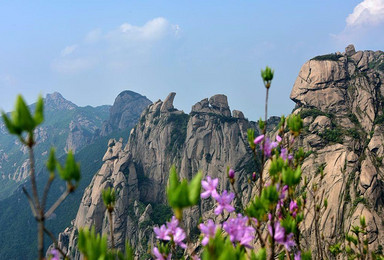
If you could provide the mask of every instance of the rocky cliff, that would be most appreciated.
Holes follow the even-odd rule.
[[[115,187],[119,195],[116,205],[116,213],[114,217],[115,239],[117,247],[123,248],[125,239],[129,240],[138,253],[142,255],[147,251],[153,238],[152,231],[152,225],[163,223],[172,213],[166,205],[166,197],[165,190],[171,165],[175,163],[181,177],[189,179],[199,170],[203,170],[203,174],[221,178],[221,187],[229,188],[225,178],[227,165],[233,167],[241,177],[237,188],[245,194],[250,192],[246,186],[248,176],[256,167],[248,147],[246,136],[247,129],[255,126],[246,119],[242,112],[234,110],[232,114],[225,95],[217,95],[203,100],[194,105],[190,114],[186,114],[174,108],[173,103],[175,93],[171,93],[164,101],[158,101],[148,107],[141,116],[138,124],[131,132],[127,145],[124,147],[122,141],[110,140],[104,159],[104,164],[84,193],[76,218],[71,226],[59,235],[59,240],[64,249],[70,251],[72,256],[78,257],[78,253],[75,248],[77,231],[80,227],[93,225],[101,233],[108,234],[108,221],[105,209],[100,195],[102,190],[107,187]],[[193,233],[197,234],[195,227],[202,212],[213,208],[211,202],[205,202],[189,211],[184,225]],[[247,194],[243,198],[247,200]]]
[[[113,105],[110,109],[110,115],[108,120],[104,122],[101,131],[101,135],[105,136],[116,130],[120,130],[134,127],[138,120],[142,112],[148,105],[152,103],[149,99],[137,93],[128,90],[122,92],[117,96]]]
[[[319,183],[319,193],[328,199],[328,206],[320,217],[320,230],[326,253],[328,246],[344,240],[344,235],[354,225],[358,225],[359,217],[363,214],[367,219],[369,250],[379,250],[384,243],[384,223],[383,219],[384,189],[383,177],[384,139],[384,53],[380,51],[356,51],[352,45],[347,47],[345,52],[318,56],[305,63],[300,71],[291,93],[291,99],[297,104],[293,113],[300,113],[304,121],[304,129],[298,144],[304,147],[307,156],[303,164],[303,174],[308,180],[307,188]],[[245,203],[256,190],[250,190],[247,185],[247,177],[255,168],[246,139],[246,129],[255,126],[248,122],[240,111],[230,112],[226,96],[217,95],[194,104],[189,115],[175,109],[172,103],[175,94],[171,93],[164,101],[157,101],[144,111],[137,126],[133,129],[127,145],[123,148],[122,141],[111,140],[103,160],[104,164],[85,191],[76,219],[59,237],[60,244],[74,256],[79,256],[75,248],[77,228],[94,225],[99,233],[108,234],[108,221],[100,194],[102,189],[109,186],[115,187],[119,194],[114,222],[118,248],[122,248],[124,239],[128,239],[137,251],[142,254],[147,251],[153,239],[152,224],[161,224],[171,211],[165,205],[165,190],[170,164],[175,163],[182,177],[190,179],[200,168],[205,175],[221,178],[220,188],[229,188],[224,174],[227,165],[233,167],[238,174],[237,186]],[[307,249],[314,248],[315,242],[313,215],[314,197],[308,196],[307,203],[306,220],[302,228],[305,238],[302,246]],[[188,211],[185,225],[194,236],[199,232],[194,228],[201,213],[214,207],[208,201]],[[326,174],[320,182],[320,171]],[[163,218],[159,218],[156,212],[162,212]],[[299,187],[298,192],[303,191],[305,187]]]
[[[359,216],[364,215],[367,221],[369,246],[371,250],[376,250],[384,244],[384,222],[383,218],[384,210],[384,168],[383,164],[384,152],[383,146],[384,140],[384,53],[380,51],[355,51],[354,45],[349,45],[344,53],[337,53],[315,57],[303,65],[291,92],[291,99],[297,104],[294,113],[300,113],[304,119],[305,129],[300,142],[311,155],[305,159],[303,166],[303,173],[310,180],[308,186],[318,183],[320,179],[319,169],[324,169],[325,177],[320,186],[319,194],[324,193],[324,197],[328,199],[328,207],[320,219],[320,228],[326,244],[331,244],[342,241],[344,234],[349,231],[352,225],[359,225]],[[306,224],[307,247],[316,243],[313,231],[313,210],[309,210]],[[313,208],[313,200],[309,199],[309,208]]]

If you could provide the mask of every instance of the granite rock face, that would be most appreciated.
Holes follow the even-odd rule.
[[[146,252],[153,241],[153,226],[162,222],[155,215],[161,209],[171,210],[166,206],[166,196],[165,189],[168,181],[169,171],[172,164],[176,165],[181,178],[191,179],[200,169],[205,175],[221,178],[220,186],[227,189],[228,184],[225,177],[227,165],[234,168],[239,177],[238,190],[244,192],[244,201],[248,200],[251,192],[248,188],[247,181],[247,173],[256,169],[246,138],[247,129],[256,125],[246,120],[240,111],[236,112],[237,117],[232,117],[229,108],[226,96],[218,95],[200,102],[193,106],[191,114],[187,114],[174,108],[172,102],[175,94],[171,93],[163,102],[159,100],[148,107],[142,114],[136,127],[132,129],[127,145],[122,147],[122,141],[110,140],[106,153],[103,159],[104,164],[94,177],[91,183],[84,193],[83,198],[73,225],[60,234],[58,242],[76,258],[80,256],[76,249],[76,232],[80,227],[93,225],[101,234],[108,234],[108,220],[105,207],[102,205],[101,192],[105,187],[114,187],[119,195],[113,220],[116,234],[115,240],[118,248],[124,249],[124,240],[128,239],[135,249],[138,255]],[[187,217],[185,221],[185,228],[192,232],[196,232],[196,225],[202,212],[208,211],[212,212],[212,202],[205,202],[185,213]]]
[[[303,174],[308,180],[308,187],[319,183],[319,191],[328,201],[328,206],[320,217],[320,232],[325,244],[334,244],[343,241],[344,234],[357,224],[361,215],[366,216],[369,245],[371,251],[377,250],[384,242],[384,168],[383,164],[384,152],[384,53],[380,51],[356,51],[353,46],[348,46],[345,52],[315,57],[303,65],[291,92],[291,98],[296,104],[293,114],[300,114],[304,120],[304,128],[298,144],[304,148],[307,154],[302,167]],[[104,164],[85,192],[76,218],[71,226],[60,235],[59,242],[75,258],[79,256],[76,250],[76,232],[79,227],[93,225],[103,234],[108,234],[108,221],[100,195],[103,188],[113,185],[121,194],[114,219],[118,247],[123,249],[123,239],[128,239],[136,250],[137,255],[144,254],[154,240],[152,226],[161,223],[154,216],[160,205],[166,205],[165,189],[170,165],[175,164],[181,177],[191,179],[198,170],[213,177],[220,177],[220,189],[229,189],[225,176],[227,166],[234,168],[238,177],[236,189],[241,193],[242,202],[246,203],[256,191],[247,186],[247,176],[259,167],[253,163],[247,142],[246,131],[249,127],[256,128],[255,124],[248,122],[240,111],[234,110],[232,116],[225,96],[217,95],[194,104],[189,115],[174,109],[172,102],[175,96],[172,92],[164,102],[158,101],[149,106],[142,114],[136,127],[132,129],[128,143],[123,149],[120,141],[112,140],[104,157]],[[201,204],[185,212],[185,226],[188,232],[195,235],[199,217],[207,218],[216,217],[212,214],[213,202],[203,200]],[[308,249],[315,248],[313,213],[315,199],[308,195],[306,218],[301,231],[305,238],[302,247]],[[272,118],[268,121],[270,126],[278,122],[279,118]],[[325,175],[321,182],[319,173],[322,169]],[[313,249],[313,256],[318,253]]]
[[[126,91],[122,92],[117,96],[113,105],[110,109],[110,115],[108,121],[104,122],[101,131],[101,135],[105,136],[112,132],[116,130],[120,130],[133,127],[137,122],[142,111],[152,102],[146,98],[146,97],[132,91]]]
[[[308,187],[320,181],[319,169],[323,167],[325,175],[320,187],[319,194],[324,191],[324,197],[328,199],[328,207],[320,218],[320,228],[326,242],[332,244],[342,241],[343,234],[349,231],[352,226],[358,224],[360,215],[364,215],[367,221],[370,250],[376,250],[378,246],[384,244],[384,224],[382,217],[384,213],[384,185],[383,148],[384,138],[383,134],[384,90],[384,53],[380,51],[356,51],[351,44],[343,54],[335,54],[319,56],[305,63],[301,69],[291,93],[291,99],[297,104],[294,113],[300,113],[304,118],[305,130],[301,138],[301,143],[307,151],[311,151],[311,155],[305,159],[302,169],[309,181]],[[315,238],[313,230],[313,218],[306,218],[304,235],[308,238],[306,246],[310,247],[315,245]],[[313,209],[313,198],[308,198],[308,208]],[[313,210],[309,210],[308,216],[313,215]]]

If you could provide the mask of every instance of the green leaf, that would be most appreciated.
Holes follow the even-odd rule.
[[[109,188],[103,190],[102,193],[102,197],[104,204],[108,209],[109,210],[113,210],[116,200],[116,194],[114,189],[110,187],[107,187]]]
[[[266,260],[267,258],[266,249],[264,248],[262,248],[258,250],[256,254],[255,254],[253,250],[252,252],[251,257],[251,260]]]
[[[267,201],[269,206],[269,207],[273,207],[277,202],[279,198],[279,194],[275,186],[273,185],[272,185],[265,187],[262,191],[261,198],[263,201]]]
[[[200,171],[199,171],[190,182],[188,191],[189,193],[188,195],[191,206],[195,205],[199,202],[201,190],[201,189],[202,172]]]
[[[23,131],[29,132],[29,133],[33,132],[33,131],[35,127],[35,123],[32,117],[29,109],[27,105],[21,95],[18,95],[16,100],[15,109],[12,113],[12,117],[13,123],[16,127],[21,129]]]
[[[300,114],[296,115],[293,114],[288,117],[288,122],[287,120],[288,127],[292,133],[296,136],[298,136],[303,126],[303,121],[301,118]]]
[[[68,181],[74,180],[77,182],[79,181],[81,177],[80,172],[80,164],[75,162],[74,156],[71,150],[70,150],[67,155],[66,163],[64,168],[63,169],[59,163],[56,164],[56,165],[58,169],[60,177],[64,180],[70,182]]]
[[[247,136],[248,142],[251,148],[251,149],[255,149],[254,138],[255,140],[255,130],[250,128],[247,131]]]
[[[50,173],[54,173],[54,172],[56,168],[56,163],[57,165],[55,154],[55,149],[52,147],[50,151],[50,152],[46,165],[47,168]]]
[[[284,227],[286,234],[295,233],[296,233],[296,229],[297,225],[295,220],[292,216],[288,215],[281,221],[281,226]]]
[[[259,220],[262,220],[266,214],[267,213],[269,204],[268,201],[262,199],[256,196],[253,201],[251,201],[247,208],[245,210],[246,215],[249,217],[253,217]]]
[[[35,112],[34,117],[35,127],[41,124],[44,120],[44,115],[43,111],[44,109],[44,103],[43,99],[40,95],[36,104]]]
[[[262,119],[261,117],[258,122],[259,126],[260,129],[263,130],[264,130],[265,126],[265,123]]]
[[[276,158],[275,156],[272,161],[269,170],[270,176],[274,177],[278,175],[278,174],[282,172],[284,164],[285,164],[283,159],[280,157]]]
[[[274,71],[269,67],[267,67],[269,66],[265,67],[265,70],[261,70],[261,77],[265,83],[270,82],[273,78]]]
[[[299,165],[296,170],[294,170],[289,167],[283,169],[282,175],[282,179],[285,184],[291,187],[298,184],[300,182],[301,176],[301,169]]]
[[[20,136],[22,132],[22,130],[14,125],[13,123],[7,115],[3,112],[2,111],[2,115],[3,121],[10,134],[14,134]]]

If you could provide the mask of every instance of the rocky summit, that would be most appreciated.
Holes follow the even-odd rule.
[[[324,194],[324,198],[328,198],[328,207],[320,219],[320,229],[326,243],[333,244],[340,241],[344,234],[350,230],[352,226],[359,224],[359,217],[363,215],[367,219],[369,247],[374,251],[384,244],[384,223],[383,219],[384,209],[384,168],[383,164],[384,152],[383,146],[384,140],[384,53],[380,51],[355,51],[354,45],[350,45],[346,48],[345,52],[318,56],[305,63],[301,69],[291,92],[291,99],[297,104],[294,113],[300,113],[304,121],[304,132],[301,139],[301,143],[310,155],[304,160],[303,173],[308,178],[310,187],[320,180],[320,169],[326,174],[320,185],[319,194]],[[308,201],[310,210],[305,223],[308,248],[315,243],[313,228],[313,211],[314,205],[313,199]]]
[[[204,174],[220,178],[222,187],[227,187],[226,172],[227,166],[232,166],[241,177],[237,188],[246,195],[243,200],[248,201],[251,190],[247,189],[246,181],[249,176],[256,168],[247,140],[246,133],[248,128],[255,127],[254,123],[249,122],[240,111],[234,111],[232,115],[227,102],[227,97],[223,95],[217,95],[199,102],[192,107],[192,112],[187,114],[174,108],[173,101],[176,93],[172,93],[163,101],[158,101],[150,105],[142,114],[137,125],[131,132],[128,142],[124,147],[122,140],[110,140],[106,153],[103,159],[104,163],[84,193],[77,215],[71,226],[59,235],[59,243],[71,256],[78,258],[79,254],[76,248],[76,236],[78,228],[86,226],[95,226],[96,230],[104,234],[108,233],[108,221],[105,209],[101,197],[101,192],[104,188],[111,187],[116,188],[119,195],[116,204],[116,213],[114,220],[116,243],[118,248],[124,248],[125,239],[128,239],[138,254],[144,254],[149,249],[153,239],[153,225],[158,225],[166,221],[171,213],[170,209],[166,204],[166,197],[165,190],[171,165],[175,164],[182,178],[190,179],[198,170],[202,170]],[[188,211],[185,226],[191,232],[197,234],[196,225],[202,212],[209,211],[213,206],[212,202],[204,202]]]
[[[110,115],[108,120],[104,122],[101,131],[101,135],[105,136],[116,130],[121,130],[134,127],[138,120],[141,113],[148,105],[152,103],[149,99],[135,92],[126,90],[122,92],[117,96],[113,105],[110,109]]]
[[[297,104],[293,113],[300,114],[304,121],[304,129],[298,144],[304,148],[306,155],[302,169],[308,187],[299,187],[298,193],[317,184],[319,196],[307,196],[306,218],[302,228],[305,239],[302,248],[311,249],[316,242],[314,228],[316,203],[323,203],[327,198],[328,206],[319,218],[321,237],[326,246],[341,242],[353,225],[357,225],[361,215],[366,216],[369,248],[374,251],[384,244],[384,223],[383,219],[384,191],[383,175],[384,141],[384,53],[380,51],[355,51],[354,45],[349,45],[344,53],[329,54],[315,57],[303,65],[291,92],[291,99]],[[172,107],[175,93],[171,93],[164,101],[158,101],[148,107],[142,114],[136,127],[132,129],[128,142],[124,147],[122,140],[110,140],[104,159],[104,163],[84,193],[76,218],[66,230],[59,235],[59,245],[72,256],[78,258],[79,254],[76,248],[76,236],[78,228],[93,225],[99,233],[108,234],[108,219],[101,198],[101,190],[107,187],[114,187],[118,194],[114,223],[117,247],[123,250],[125,238],[131,243],[137,254],[145,257],[154,239],[153,226],[161,224],[172,214],[166,204],[165,190],[170,166],[175,163],[181,177],[189,179],[200,169],[206,175],[220,178],[220,189],[230,188],[225,176],[227,166],[234,168],[237,175],[236,188],[241,194],[242,202],[246,204],[257,189],[247,187],[247,177],[259,167],[253,162],[247,141],[247,129],[257,127],[246,119],[241,111],[230,111],[226,95],[217,95],[194,104],[189,115]],[[196,228],[199,218],[215,218],[212,213],[213,202],[205,201],[186,212],[185,227],[195,240],[199,232]],[[268,161],[265,168],[267,177]]]

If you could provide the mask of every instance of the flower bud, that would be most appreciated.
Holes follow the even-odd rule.
[[[252,181],[254,181],[255,183],[256,179],[256,172],[253,172],[252,175]]]
[[[235,177],[235,171],[232,169],[230,169],[228,173],[229,178],[232,179]]]

